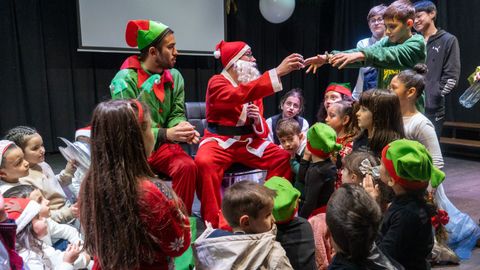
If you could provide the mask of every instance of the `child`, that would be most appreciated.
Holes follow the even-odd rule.
[[[268,140],[280,146],[280,141],[276,134],[277,126],[279,121],[285,119],[293,119],[298,122],[301,132],[305,134],[309,127],[309,124],[307,120],[300,116],[304,109],[304,98],[302,94],[302,90],[299,88],[294,88],[289,91],[281,98],[280,103],[280,109],[282,113],[271,117],[266,120],[266,122],[269,128]]]
[[[112,100],[98,104],[94,111],[92,119],[91,155],[91,167],[82,183],[79,196],[80,214],[80,222],[85,231],[85,250],[95,256],[94,269],[168,269],[173,268],[173,257],[179,257],[190,245],[190,226],[184,205],[171,188],[158,180],[153,179],[154,175],[148,164],[147,159],[154,147],[155,141],[152,131],[149,110],[147,106],[136,100]],[[117,132],[120,130],[129,132]]]
[[[48,235],[48,226],[45,217],[40,216],[41,205],[29,199],[24,199],[16,198],[8,200],[13,205],[8,212],[11,217],[14,218],[17,225],[17,250],[27,266],[31,269],[81,269],[87,267],[89,260],[89,256],[85,254],[81,254],[79,243],[74,243],[70,245],[65,252],[57,250],[43,242],[41,239]]]
[[[91,130],[91,126],[78,129],[75,133],[75,141],[73,144],[79,148],[90,158],[90,144]],[[71,185],[69,187],[73,193],[77,198],[80,189],[81,183],[87,172],[82,169],[80,166],[75,172],[72,181]]]
[[[338,170],[336,183],[334,188],[338,188],[342,182],[342,160],[345,156],[349,155],[352,151],[353,143],[353,138],[357,135],[358,131],[358,126],[356,122],[356,118],[353,111],[353,103],[346,101],[340,101],[330,105],[330,106],[327,110],[327,117],[325,120],[326,124],[333,128],[337,134],[337,143],[343,146],[336,156],[332,157],[333,161],[336,165]]]
[[[222,213],[233,231],[214,230],[209,224],[205,232],[194,242],[194,255],[196,259],[196,269],[202,270],[207,269],[293,269],[281,245],[275,240],[276,234],[272,212],[274,202],[275,192],[259,184],[248,181],[240,181],[226,189],[222,203]]]
[[[10,188],[20,184],[18,179],[28,175],[29,163],[24,159],[24,155],[22,150],[13,142],[8,140],[0,140],[0,194],[2,194]]]
[[[349,50],[344,52],[333,52],[334,55],[327,54],[314,56],[305,60],[305,65],[310,65],[307,71],[308,74],[313,68],[314,74],[316,69],[327,62],[340,69],[346,67],[357,67],[370,66],[378,69],[377,82],[377,87],[381,89],[387,88],[393,76],[397,74],[403,69],[412,68],[415,64],[424,62],[426,57],[424,38],[418,34],[412,34],[412,29],[414,22],[415,10],[409,0],[397,0],[390,5],[385,11],[383,17],[386,28],[386,37],[375,44],[369,47]],[[423,111],[424,105],[423,99],[419,99],[418,107],[420,111]]]
[[[17,226],[14,220],[9,218],[6,208],[9,207],[5,205],[3,196],[0,193],[0,256],[0,264],[3,268],[8,270],[13,269],[24,269],[24,264],[22,259],[19,255],[15,249],[16,232]]]
[[[47,222],[47,233],[41,240],[47,245],[63,251],[67,248],[68,243],[83,243],[80,233],[73,227],[65,224],[60,224],[49,218],[50,215],[49,200],[45,199],[39,189],[35,189],[33,186],[27,185],[18,185],[8,190],[4,195],[5,198],[27,198],[41,205],[39,216],[41,217],[45,217]]]
[[[343,164],[342,175],[342,183],[351,184],[355,184],[360,185],[367,173],[371,173],[372,168],[374,168],[379,165],[379,161],[371,154],[367,152],[361,151],[356,151],[347,156],[342,160]]]
[[[305,198],[299,212],[300,217],[307,218],[318,213],[324,213],[327,202],[333,192],[337,173],[336,167],[330,159],[331,154],[341,149],[341,145],[336,143],[336,133],[332,128],[325,124],[321,123],[317,123],[310,128],[307,133],[307,150],[301,163],[300,172],[300,180],[305,186]]]
[[[426,84],[424,76],[427,72],[427,67],[423,63],[415,66],[413,70],[407,70],[403,71],[393,78],[390,87],[399,97],[403,118],[405,133],[407,139],[418,141],[426,147],[432,157],[433,163],[437,168],[442,169],[444,165],[442,154],[434,126],[429,119],[418,111],[415,106],[416,99],[421,96]],[[448,243],[462,259],[466,259],[470,257],[471,250],[475,247],[475,243],[480,237],[480,227],[466,214],[457,209],[450,201],[444,192],[443,185],[440,185],[435,192],[436,203],[449,214],[450,220],[445,226],[446,230],[449,234]],[[450,259],[446,257],[442,258],[434,256],[433,261],[449,260],[456,262],[457,258]],[[438,242],[441,246],[445,240],[437,237]],[[440,253],[435,252],[436,256]],[[435,248],[440,247],[436,245]]]
[[[433,165],[431,156],[423,145],[415,141],[402,139],[389,143],[382,151],[380,174],[381,180],[393,189],[395,196],[384,217],[379,236],[377,241],[381,250],[401,264],[407,269],[431,269],[427,259],[431,252],[434,243],[433,230],[431,219],[435,210],[428,206],[425,200],[426,190],[430,182],[432,187],[436,188],[445,179],[445,174]],[[367,177],[363,184],[364,188],[375,198],[378,190]]]
[[[292,119],[283,119],[278,122],[276,131],[277,137],[278,137],[282,147],[284,149],[291,155],[290,163],[292,171],[295,175],[295,180],[294,185],[302,194],[304,191],[304,187],[299,181],[299,172],[300,162],[303,157],[306,144],[306,138],[305,134],[301,131],[300,126],[296,120]]]
[[[51,218],[60,223],[67,223],[72,221],[78,213],[76,205],[69,206],[66,196],[61,185],[69,185],[76,169],[73,161],[69,161],[64,169],[59,175],[54,175],[52,168],[45,161],[45,151],[42,138],[35,129],[24,126],[18,126],[8,131],[6,138],[12,141],[22,149],[25,156],[25,160],[29,162],[30,167],[28,176],[20,179],[20,183],[25,184],[32,185],[41,190],[44,196],[50,201],[51,213]]]
[[[326,217],[326,223],[331,234],[336,252],[336,254],[328,269],[404,269],[401,265],[385,256],[383,252],[376,246],[375,241],[382,218],[381,211],[377,204],[369,195],[365,190],[358,185],[344,184],[334,193],[328,203]]]
[[[284,249],[293,269],[317,269],[315,261],[315,245],[312,228],[306,219],[296,216],[298,208],[298,201],[300,196],[300,192],[292,186],[292,185],[287,179],[275,176],[266,181],[264,186],[276,192],[274,200],[273,214],[277,228],[277,239]]]
[[[404,132],[399,100],[395,94],[385,90],[377,89],[362,93],[359,103],[359,109],[356,114],[359,128],[363,131],[354,139],[353,146],[353,151],[370,151],[375,157],[380,158],[381,151],[385,145],[397,139],[404,138]]]
[[[327,116],[327,110],[330,106],[332,104],[343,100],[353,102],[350,85],[349,83],[339,83],[331,82],[327,87],[325,91],[324,98],[317,113],[317,121],[324,123]]]
[[[382,4],[371,8],[367,16],[367,20],[369,28],[373,36],[358,41],[357,46],[358,49],[367,47],[371,46],[379,41],[384,37],[385,33],[385,25],[383,19],[383,15],[387,7]],[[376,88],[377,86],[377,76],[378,72],[376,68],[370,67],[361,67],[359,71],[357,82],[352,93],[352,98],[358,101],[362,92],[365,91]]]

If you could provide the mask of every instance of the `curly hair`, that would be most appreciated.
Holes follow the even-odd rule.
[[[5,139],[12,141],[23,150],[25,149],[27,143],[31,136],[38,133],[36,129],[31,127],[25,126],[17,126],[17,127],[10,129],[5,136]]]
[[[145,114],[141,120],[137,101],[131,100],[111,100],[99,104],[94,110],[92,120],[91,155],[91,166],[82,184],[79,196],[80,210],[80,221],[85,233],[85,249],[91,254],[96,256],[102,269],[114,269],[119,270],[138,269],[141,262],[153,263],[155,250],[159,248],[148,232],[140,216],[140,206],[139,202],[140,192],[139,186],[140,180],[155,176],[148,165],[144,146],[143,135],[150,120],[148,110],[142,110]],[[140,105],[144,108],[149,108],[145,105]]]

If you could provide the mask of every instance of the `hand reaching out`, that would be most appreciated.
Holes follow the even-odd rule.
[[[306,72],[307,73],[308,73],[313,70],[313,74],[315,74],[317,69],[327,63],[327,55],[322,55],[318,54],[318,55],[306,59],[305,62],[305,66],[309,66]]]
[[[293,53],[285,58],[276,69],[277,75],[280,77],[284,76],[295,70],[298,70],[304,68],[304,60],[302,55],[295,53]]]
[[[353,52],[351,53],[340,53],[333,55],[331,59],[329,60],[330,64],[334,67],[338,67],[338,69],[343,69],[346,65],[360,61],[363,61],[365,58],[364,54],[360,52]]]

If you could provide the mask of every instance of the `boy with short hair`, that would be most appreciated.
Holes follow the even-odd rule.
[[[289,119],[284,119],[280,120],[277,124],[276,131],[277,136],[283,149],[290,153],[291,156],[290,163],[292,171],[295,175],[295,180],[294,185],[302,194],[304,191],[304,186],[298,180],[299,174],[300,162],[303,158],[304,152],[306,145],[306,140],[305,135],[301,132],[301,128],[298,122],[295,119],[291,118]]]
[[[457,38],[453,35],[435,26],[437,11],[435,4],[430,1],[419,1],[414,4],[415,10],[415,14],[414,27],[416,31],[422,34],[425,40],[427,53],[426,63],[428,70],[425,76],[425,115],[434,125],[437,137],[440,137],[445,119],[445,97],[457,87],[461,69],[459,44]]]
[[[226,190],[222,203],[222,214],[234,231],[214,230],[209,223],[206,229],[193,244],[194,255],[196,260],[196,269],[293,269],[280,242],[275,241],[276,233],[275,221],[272,214],[274,203],[275,192],[259,184],[248,181],[241,181],[233,185]]]
[[[330,63],[334,67],[341,69],[345,67],[354,68],[366,66],[378,68],[377,87],[381,89],[387,89],[392,78],[402,70],[412,68],[418,63],[424,63],[426,56],[424,39],[422,35],[412,34],[412,28],[414,23],[415,9],[409,0],[397,0],[390,5],[385,11],[383,18],[386,28],[386,37],[369,47],[349,50],[341,52],[333,51],[333,55],[327,54],[314,56],[305,60],[305,65],[310,65],[306,72],[313,70],[314,74],[317,68],[326,63]],[[420,97],[417,101],[417,107],[419,111],[424,112],[424,99]]]

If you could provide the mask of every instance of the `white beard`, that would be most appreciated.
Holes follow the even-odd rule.
[[[236,72],[238,76],[237,80],[241,83],[247,83],[256,79],[260,77],[260,73],[255,62],[251,62],[242,60],[238,60],[233,66],[233,67]]]

